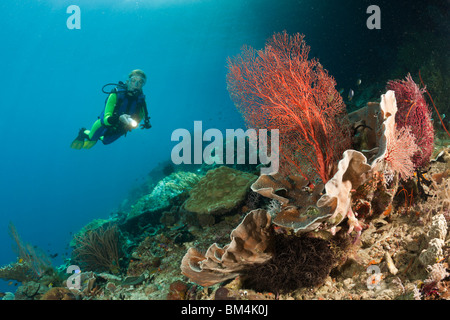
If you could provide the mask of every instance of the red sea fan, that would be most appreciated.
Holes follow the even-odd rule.
[[[405,80],[401,80],[389,81],[387,85],[387,90],[393,90],[395,93],[398,110],[396,114],[396,123],[399,129],[405,127],[410,127],[412,132],[415,137],[415,141],[419,149],[414,155],[412,159],[415,168],[422,168],[429,163],[433,150],[434,134],[434,130],[431,118],[431,111],[424,98],[425,89],[420,89],[418,85],[414,82],[409,72]]]
[[[230,95],[236,106],[245,119],[247,127],[255,129],[279,129],[280,143],[280,169],[284,174],[297,173],[310,180],[319,178],[326,183],[334,173],[336,165],[342,154],[351,144],[348,128],[343,124],[346,117],[346,109],[341,97],[335,88],[336,82],[316,59],[307,60],[310,49],[305,43],[303,35],[297,34],[291,36],[284,32],[275,34],[267,42],[264,49],[257,51],[245,45],[240,55],[228,60],[227,84]]]

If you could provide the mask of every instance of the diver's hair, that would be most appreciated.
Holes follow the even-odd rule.
[[[139,69],[134,69],[136,70],[131,71],[128,76],[130,78],[134,76],[139,76],[143,78],[145,80],[146,80],[146,76],[144,72],[143,71]]]

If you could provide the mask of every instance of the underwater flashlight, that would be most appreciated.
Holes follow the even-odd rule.
[[[130,115],[124,114],[119,117],[119,120],[122,122],[127,126],[129,126],[133,128],[137,127],[138,123],[133,119],[132,119]]]
[[[137,123],[134,119],[130,118],[129,119],[129,124],[130,126],[135,128],[136,126],[137,128]]]

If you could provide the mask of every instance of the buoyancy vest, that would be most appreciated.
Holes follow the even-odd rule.
[[[111,94],[116,93],[116,103],[114,107],[114,115],[121,116],[119,115],[127,114],[131,116],[135,121],[139,123],[142,119],[142,113],[144,113],[144,117],[147,117],[147,111],[145,101],[145,96],[142,92],[138,95],[129,96],[126,89],[119,86],[111,91]],[[105,125],[104,120],[105,111],[106,107],[106,102],[108,101],[109,95],[105,103],[105,107],[103,111],[99,117],[101,121],[102,125]]]

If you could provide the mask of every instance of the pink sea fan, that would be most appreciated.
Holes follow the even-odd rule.
[[[414,173],[414,169],[413,156],[419,151],[419,148],[415,142],[415,138],[409,126],[399,128],[396,125],[394,132],[390,132],[387,137],[387,147],[386,154],[384,159],[388,166],[388,171],[392,172],[398,172],[401,179],[406,180],[412,177]]]
[[[433,150],[434,134],[434,130],[431,118],[431,111],[424,98],[425,87],[421,89],[413,80],[409,72],[404,80],[399,80],[389,81],[386,88],[395,92],[398,110],[395,118],[398,128],[410,127],[418,149],[415,153],[412,159],[415,169],[424,167],[429,163]]]

